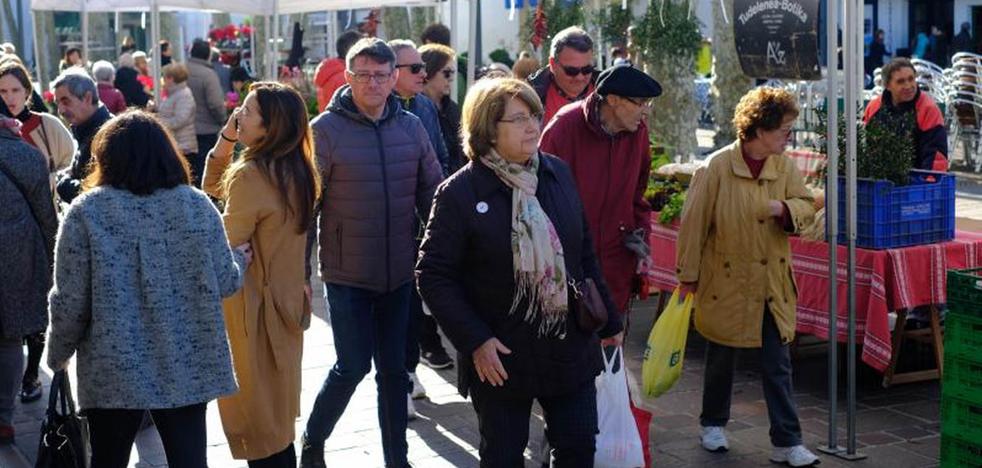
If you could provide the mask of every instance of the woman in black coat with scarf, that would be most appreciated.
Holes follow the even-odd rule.
[[[534,91],[526,83],[512,79],[480,80],[468,93],[463,109],[463,140],[469,163],[441,185],[435,196],[417,267],[420,295],[460,354],[458,387],[462,395],[470,395],[479,418],[481,467],[522,467],[532,403],[536,399],[543,408],[555,467],[592,467],[597,429],[595,378],[602,370],[601,343],[619,346],[622,336],[620,319],[602,277],[571,172],[565,163],[538,150],[543,109]],[[599,332],[579,326],[573,282],[579,290],[587,277],[593,280],[606,307],[607,323]]]

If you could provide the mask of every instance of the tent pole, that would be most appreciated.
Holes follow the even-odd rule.
[[[84,68],[88,60],[88,42],[89,24],[87,0],[81,0],[81,32],[82,36],[81,40],[82,46],[82,65]]]
[[[863,49],[860,43],[863,9],[858,0],[845,0],[845,24],[843,28],[843,55],[845,62],[845,102],[847,146],[846,177],[846,202],[848,249],[848,277],[847,300],[848,308],[847,363],[847,444],[846,451],[837,455],[848,460],[858,460],[866,457],[856,452],[856,349],[855,345],[856,311],[855,291],[856,283],[856,194],[857,122],[857,110],[861,103],[861,84],[858,79],[863,71],[862,65]]]
[[[458,0],[448,0],[450,3],[450,20],[451,42],[451,46],[454,50],[459,52],[459,41],[458,28],[459,24],[457,16],[458,14]]]
[[[837,445],[838,367],[838,323],[837,319],[838,303],[837,291],[838,277],[838,177],[838,106],[838,60],[837,47],[831,45],[827,47],[827,83],[826,87],[827,131],[827,159],[826,198],[827,240],[829,251],[829,273],[828,310],[829,323],[828,336],[828,396],[829,400],[828,419],[828,440],[826,445],[817,448],[824,453],[835,454],[843,450]],[[826,3],[826,38],[837,38],[838,12],[838,2],[830,1]]]
[[[47,80],[44,71],[43,58],[41,54],[41,47],[38,38],[39,38],[38,29],[39,20],[37,17],[37,12],[32,9],[30,13],[32,25],[33,41],[35,61],[35,70],[37,77],[37,82],[40,87],[40,94],[44,95],[43,92],[47,87]],[[45,37],[42,33],[39,37]]]
[[[161,87],[160,52],[158,44],[160,35],[160,13],[158,0],[152,0],[151,9],[151,45],[147,48],[154,52],[149,55],[151,55],[151,77],[154,81],[153,88],[153,95],[154,103],[158,105],[160,104]]]
[[[278,77],[279,40],[281,35],[280,28],[279,0],[273,0],[273,15],[272,19],[273,23],[273,31],[274,39],[272,44],[273,48],[271,67],[271,79],[275,81]]]
[[[122,30],[121,25],[121,13],[118,9],[114,13],[114,38],[115,42],[114,47],[114,56],[116,52],[116,47],[120,47],[122,43],[120,36]]]
[[[477,8],[479,8],[478,2],[468,2],[468,13],[469,17],[468,34],[468,38],[467,76],[466,79],[468,89],[472,86],[475,80],[475,76],[477,59],[477,41],[476,37],[477,23]]]
[[[263,74],[267,80],[270,79],[269,74],[271,67],[270,63],[271,49],[270,45],[272,38],[270,15],[263,15],[264,25],[264,58],[262,70],[263,70]]]

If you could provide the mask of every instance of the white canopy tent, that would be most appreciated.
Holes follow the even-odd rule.
[[[268,58],[275,54],[275,45],[280,37],[278,15],[322,11],[332,11],[367,8],[377,8],[383,6],[428,6],[440,4],[440,0],[238,0],[232,4],[225,6],[216,5],[213,0],[32,0],[31,7],[32,11],[54,10],[59,11],[76,11],[81,13],[82,45],[83,58],[88,56],[88,12],[108,12],[147,11],[151,12],[151,44],[159,43],[159,11],[190,10],[249,14],[263,17],[268,40],[264,41]],[[470,36],[470,57],[474,55],[475,40],[474,36],[476,9],[471,7]],[[276,77],[277,60],[268,60],[263,73],[271,80]],[[153,58],[151,66],[153,76],[159,76],[160,63],[159,54],[152,54]],[[154,88],[155,101],[159,102],[159,86]],[[453,8],[459,0],[444,0],[452,3]],[[42,71],[39,64],[37,73],[42,76]]]

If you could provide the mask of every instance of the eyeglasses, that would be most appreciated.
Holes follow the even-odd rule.
[[[358,83],[368,83],[373,80],[377,84],[381,84],[387,81],[392,77],[392,73],[378,73],[356,72],[346,71],[354,79],[352,80]]]
[[[396,68],[409,68],[410,73],[415,74],[419,74],[425,68],[425,64],[421,63],[414,63],[412,64],[406,64],[396,65]]]
[[[519,114],[515,115],[508,119],[501,119],[497,122],[512,123],[517,124],[521,127],[528,126],[531,122],[536,126],[541,126],[542,122],[542,115],[540,114],[529,115],[525,114]]]
[[[589,65],[581,67],[577,67],[567,66],[559,64],[563,71],[567,76],[574,77],[580,74],[589,76],[594,73],[595,69],[594,65]]]
[[[452,68],[448,69],[445,69],[441,71],[446,79],[449,80],[456,74],[456,70]]]
[[[637,100],[634,98],[624,97],[624,99],[639,107],[643,107],[648,108],[652,105],[653,101],[652,99],[643,99]]]

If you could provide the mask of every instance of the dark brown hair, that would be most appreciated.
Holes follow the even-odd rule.
[[[32,94],[33,88],[31,82],[30,75],[26,68],[18,61],[11,60],[0,63],[0,79],[4,76],[10,75],[17,79],[25,89],[27,100],[25,106],[29,108],[31,104]]]
[[[275,82],[258,82],[251,84],[250,93],[255,97],[266,133],[258,143],[246,149],[242,157],[225,172],[223,184],[226,197],[230,185],[238,173],[249,164],[255,164],[261,174],[279,193],[288,213],[299,218],[297,233],[305,233],[313,220],[314,208],[321,191],[320,177],[314,157],[313,145],[305,103],[299,93],[292,88]]]
[[[794,95],[788,91],[780,88],[764,87],[758,87],[750,91],[741,98],[734,111],[733,124],[739,139],[744,142],[754,140],[757,136],[757,129],[768,131],[775,130],[779,128],[786,117],[799,115],[799,109]]]
[[[83,182],[85,190],[100,186],[107,185],[139,195],[150,195],[158,189],[167,189],[190,184],[190,174],[188,162],[179,151],[172,136],[157,118],[141,110],[131,110],[117,116],[103,125],[92,141],[92,159],[90,163],[90,172]]]
[[[893,74],[903,68],[908,68],[916,74],[916,69],[909,59],[902,57],[898,57],[891,60],[881,68],[881,72],[882,82],[884,87],[888,85]]]

